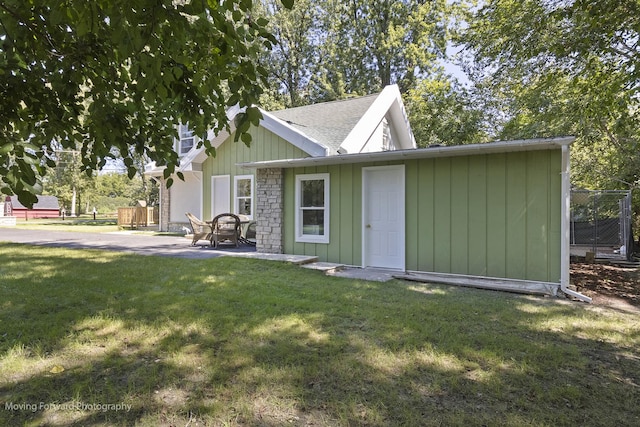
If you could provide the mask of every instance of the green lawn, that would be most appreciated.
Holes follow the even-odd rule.
[[[28,219],[30,220],[18,219],[16,226],[19,228],[41,230],[70,231],[79,232],[108,232],[117,231],[121,228],[117,226],[117,218],[98,217],[95,221],[91,216],[72,218],[67,217],[64,220],[60,218],[46,219]]]
[[[73,218],[60,219],[62,218],[48,219],[31,219],[27,220],[21,219],[17,221],[16,227],[23,229],[59,231],[102,233],[114,232],[122,230],[129,230],[133,233],[152,235],[165,235],[180,236],[184,235],[183,233],[169,232],[162,232],[147,230],[132,229],[128,227],[118,227],[116,218],[104,217],[94,220],[89,216],[85,217]]]
[[[638,315],[575,302],[486,291],[394,281],[381,283],[336,278],[282,263],[232,258],[193,260],[138,256],[112,252],[67,250],[0,243],[0,425],[138,425],[145,426],[246,425],[269,426],[290,425],[341,426],[367,425],[502,426],[640,425],[640,320]]]

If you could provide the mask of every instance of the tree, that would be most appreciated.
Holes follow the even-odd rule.
[[[268,22],[263,19],[254,20],[251,14],[252,0],[193,1],[179,0],[105,0],[71,2],[64,0],[7,0],[0,3],[0,89],[4,97],[0,110],[0,175],[6,186],[1,191],[16,194],[23,204],[30,205],[36,201],[39,177],[46,173],[46,166],[54,166],[53,145],[59,144],[65,149],[74,149],[77,143],[81,145],[82,169],[88,173],[104,165],[115,149],[122,155],[130,177],[136,173],[131,153],[145,155],[158,164],[166,166],[165,176],[169,185],[179,158],[172,148],[176,122],[188,123],[198,135],[211,128],[216,132],[229,127],[225,108],[236,104],[248,108],[237,123],[237,138],[250,143],[249,125],[259,123],[260,113],[254,106],[267,73],[255,60],[259,51],[271,48],[274,39],[266,28]],[[215,154],[207,141],[203,141],[208,153]],[[291,7],[294,0],[281,0],[286,7]]]
[[[353,0],[348,2],[332,0],[320,2],[324,9],[322,33],[325,38],[323,44],[324,50],[320,55],[322,68],[318,75],[319,92],[323,89],[328,92],[339,93],[340,89],[334,87],[334,82],[339,81],[345,86],[347,93],[366,94],[374,92],[389,84],[398,83],[403,93],[413,86],[417,78],[431,72],[437,64],[436,59],[444,57],[450,17],[452,9],[446,0],[426,1],[406,0],[401,1],[383,0]]]
[[[57,197],[61,206],[66,209],[69,215],[75,216],[76,212],[80,213],[79,207],[87,192],[94,184],[94,177],[89,177],[81,171],[82,164],[79,150],[58,150],[55,154],[55,168],[48,172],[42,181],[43,187],[43,193],[53,195]]]
[[[273,83],[261,102],[267,108],[282,108],[369,94],[379,91],[385,85],[398,83],[404,95],[415,135],[421,146],[437,143],[455,144],[475,142],[482,138],[480,110],[473,107],[470,92],[443,74],[438,59],[444,55],[446,43],[451,28],[468,5],[464,2],[452,5],[444,1],[427,2],[414,0],[394,1],[353,0],[348,2],[335,0],[299,1],[292,10],[285,10],[272,0],[262,0],[263,13],[270,19],[276,42],[272,51],[266,52],[262,59]]]
[[[494,106],[494,117],[501,118],[500,137],[507,138],[550,136],[569,134],[577,136],[572,148],[572,183],[578,187],[590,189],[638,189],[640,185],[640,49],[640,3],[632,0],[586,0],[554,1],[532,0],[522,1],[492,0],[479,9],[460,38],[473,61],[473,66],[469,68],[476,84],[493,97],[487,104]],[[633,204],[636,215],[640,214],[640,198],[636,190]]]
[[[262,0],[263,12],[274,25],[270,28],[275,36],[274,49],[264,56],[263,63],[275,78],[271,98],[266,100],[266,104],[294,106],[374,93],[393,83],[399,84],[403,93],[413,86],[417,80],[434,71],[438,66],[437,59],[444,55],[452,14],[459,9],[445,0],[428,1],[410,0],[395,1],[381,0],[300,0],[292,10],[284,10],[273,0]]]
[[[493,0],[486,3],[471,19],[467,31],[463,32],[461,41],[466,44],[473,54],[474,61],[484,68],[490,66],[499,73],[509,73],[515,70],[532,70],[536,76],[560,69],[567,71],[571,76],[591,76],[604,72],[617,74],[625,82],[623,86],[630,90],[636,91],[640,88],[638,82],[640,75],[640,46],[638,42],[640,27],[640,3],[633,0],[528,0],[524,1],[502,0]]]
[[[274,37],[275,41],[271,50],[263,53],[262,61],[268,71],[269,80],[273,82],[269,86],[272,98],[283,98],[283,106],[292,107],[308,104],[308,86],[317,56],[317,47],[314,43],[315,38],[314,33],[318,31],[317,22],[319,18],[320,10],[311,0],[298,0],[292,9],[283,8],[277,0],[261,0],[262,12],[270,21],[268,28]]]
[[[494,100],[499,99],[503,116],[503,126],[499,135],[506,138],[548,136],[571,133],[577,137],[574,147],[574,182],[581,186],[614,188],[640,184],[638,173],[640,144],[638,114],[640,98],[640,2],[625,0],[590,0],[554,1],[532,0],[522,1],[494,0],[486,3],[470,21],[461,38],[473,60],[472,75],[484,88],[489,88]]]
[[[409,89],[406,95],[406,104],[413,133],[417,142],[420,147],[426,147],[430,145],[453,145],[483,142],[486,138],[486,134],[483,130],[484,122],[484,113],[475,106],[470,92],[449,77],[436,74],[434,78],[420,80],[413,88]]]
[[[144,182],[140,176],[134,176],[131,180],[125,175],[117,173],[105,173],[95,176],[95,186],[86,199],[90,208],[95,207],[99,213],[115,213],[119,207],[135,206],[138,201],[143,200],[147,202],[147,206],[153,206],[157,204],[157,200],[158,194],[156,186]]]

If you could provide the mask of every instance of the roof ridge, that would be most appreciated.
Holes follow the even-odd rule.
[[[327,101],[315,103],[293,107],[285,108],[277,110],[272,110],[267,112],[274,113],[289,111],[304,108],[309,108],[309,107],[332,104],[365,99],[363,98],[375,97],[379,96],[379,93],[375,93],[373,94],[365,95],[333,100],[331,101]]]

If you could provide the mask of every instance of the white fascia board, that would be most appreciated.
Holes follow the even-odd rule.
[[[194,163],[200,164],[204,162],[208,156],[206,155],[204,146],[194,149],[181,158],[177,171],[183,172],[190,171],[197,171],[201,170],[201,165],[197,166],[191,165]],[[214,130],[208,129],[206,138],[211,142],[212,147],[218,148],[230,134],[223,130],[216,136]],[[238,113],[245,110],[236,105],[229,108],[226,113],[228,122],[231,128],[235,128],[233,120]],[[161,175],[165,168],[163,167],[160,168],[156,167],[154,162],[153,162],[145,166],[145,174],[153,176]]]
[[[194,159],[200,151],[205,149],[202,146],[201,148],[189,151],[187,154],[180,159],[180,163],[178,169],[179,172],[189,171],[193,170]]]
[[[228,137],[230,133],[225,130],[221,130],[217,136],[212,129],[208,129],[206,138],[210,141],[211,146],[217,149]],[[188,158],[188,162],[202,163],[206,160],[208,156],[205,151],[205,147],[201,146],[190,153],[184,158]],[[231,134],[235,130],[235,125],[234,120],[237,115],[238,114],[246,109],[237,106],[237,104],[227,109],[226,113],[227,117],[227,121],[231,130]]]
[[[398,141],[401,149],[415,149],[417,146],[404,105],[400,96],[399,91],[396,102],[393,102],[389,111],[390,118],[399,138]]]
[[[408,118],[406,114],[399,89],[397,85],[389,85],[384,88],[382,92],[378,95],[372,104],[347,136],[341,145],[341,151],[348,153],[360,153],[384,118],[389,115],[397,132],[400,136],[401,147],[405,149],[415,148],[416,146],[409,124]]]
[[[562,291],[566,294],[588,303],[592,303],[592,298],[573,290],[569,288],[570,280],[570,232],[571,210],[571,195],[570,172],[570,149],[568,145],[564,145],[562,149],[561,196],[561,231],[560,235],[561,241],[561,262],[560,266],[561,270],[560,286]]]
[[[260,123],[260,125],[312,156],[325,156],[329,155],[329,149],[325,146],[305,135],[283,121],[260,109],[263,117]],[[231,133],[225,130],[222,131],[216,136],[212,130],[208,130],[207,137],[213,147],[217,149],[224,143],[235,130],[234,118],[246,109],[240,108],[236,105],[228,110],[227,115],[230,126]],[[190,163],[203,163],[208,157],[203,146],[194,150],[184,157],[185,162],[183,167],[181,162],[180,171],[191,170]]]
[[[213,131],[209,131],[207,137],[209,139],[211,146],[215,148],[215,149],[219,148],[222,144],[230,135],[226,130],[222,130],[216,137]],[[192,162],[202,164],[209,157],[207,156],[204,145],[194,151]]]
[[[565,137],[521,140],[489,142],[490,143],[449,146],[378,152],[346,154],[317,158],[288,159],[257,162],[239,163],[238,166],[249,168],[281,168],[359,163],[379,161],[392,161],[428,158],[438,158],[522,151],[529,151],[555,149],[571,144],[575,140],[574,136]]]
[[[314,157],[324,157],[329,155],[329,148],[312,138],[299,131],[284,121],[276,117],[265,111],[261,110],[263,117],[261,121],[261,126],[284,139],[285,140],[303,151]]]

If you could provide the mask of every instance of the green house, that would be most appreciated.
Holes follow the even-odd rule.
[[[498,142],[417,149],[397,87],[392,86],[377,95],[263,114],[262,125],[251,130],[253,141],[250,147],[233,142],[233,135],[219,135],[213,141],[217,147],[216,157],[208,157],[201,151],[190,149],[181,170],[187,179],[160,195],[171,202],[162,204],[161,219],[166,229],[182,225],[187,210],[208,219],[223,211],[249,215],[257,224],[257,252],[313,255],[324,261],[351,266],[382,268],[415,275],[424,279],[502,289],[539,292],[555,294],[559,289],[569,293],[569,147],[573,137]]]

